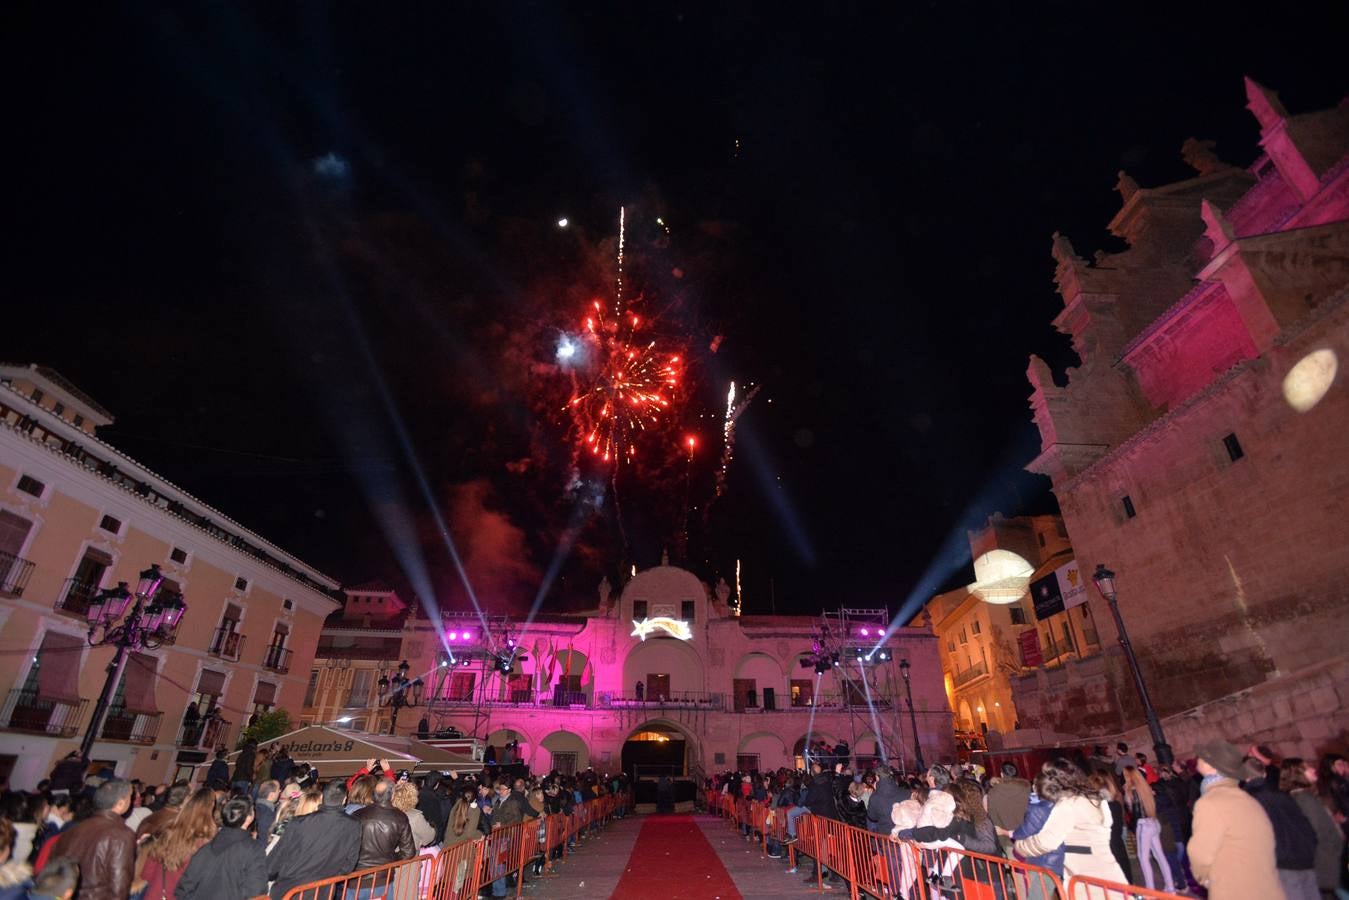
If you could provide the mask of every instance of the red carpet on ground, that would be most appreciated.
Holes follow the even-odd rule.
[[[661,815],[650,818],[643,824],[624,872],[612,896],[612,900],[636,900],[640,898],[668,898],[674,900],[741,900],[731,876],[692,817],[685,815]]]

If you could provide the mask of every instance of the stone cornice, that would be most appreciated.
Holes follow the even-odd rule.
[[[273,553],[281,560],[329,590],[339,590],[339,582],[313,568],[147,468],[114,447],[64,421],[10,386],[4,385],[0,399],[14,410],[29,409],[28,415],[40,424],[44,430],[61,438],[68,443],[86,447],[101,456],[114,458],[119,468],[146,484],[159,496],[175,501],[202,517],[230,528],[237,536]],[[197,532],[208,536],[251,562],[276,572],[312,591],[314,587],[297,579],[291,574],[234,546],[230,541],[153,503],[131,490],[128,486],[79,463],[59,448],[35,440],[9,423],[0,420],[0,426],[19,438],[44,449],[76,471],[82,472],[138,499],[145,505]]]

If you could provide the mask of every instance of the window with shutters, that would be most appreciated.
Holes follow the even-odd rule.
[[[320,673],[319,669],[313,669],[310,674],[303,705],[307,708],[312,708],[314,705],[314,699],[318,684]]]
[[[122,527],[122,522],[118,519],[110,515],[105,515],[100,519],[99,528],[105,531],[115,534],[119,534]]]
[[[202,669],[196,688],[192,695],[185,712],[179,743],[184,746],[210,748],[217,746],[223,736],[225,725],[220,708],[220,699],[223,694],[226,673],[209,669]]]
[[[106,573],[113,563],[111,557],[99,550],[87,547],[72,578],[67,580],[59,608],[63,612],[84,617],[92,598],[101,588]]]
[[[275,704],[277,685],[271,682],[259,681],[255,690],[251,714],[256,715],[272,709]]]
[[[347,696],[345,707],[365,707],[369,705],[370,695],[374,680],[372,669],[354,669],[352,683]]]
[[[243,644],[243,636],[239,631],[242,611],[238,605],[229,602],[226,607],[219,625],[213,636],[207,652],[219,657],[237,661],[240,657]]]
[[[736,767],[737,771],[746,773],[759,770],[760,762],[760,754],[756,753],[737,753],[736,758]]]

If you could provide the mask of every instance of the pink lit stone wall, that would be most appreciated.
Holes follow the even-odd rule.
[[[1042,453],[1028,468],[1051,477],[1071,539],[1086,570],[1103,561],[1116,572],[1122,613],[1171,743],[1183,754],[1213,735],[1270,743],[1282,752],[1309,755],[1346,736],[1349,669],[1344,650],[1349,633],[1349,455],[1349,401],[1344,372],[1349,349],[1349,107],[1290,117],[1269,91],[1249,82],[1250,104],[1262,126],[1263,157],[1245,174],[1209,157],[1196,158],[1197,178],[1128,195],[1113,228],[1127,222],[1130,250],[1088,264],[1057,249],[1066,310],[1059,326],[1070,332],[1084,361],[1061,389],[1048,380],[1042,363],[1031,362],[1032,405],[1042,436]],[[1013,686],[1022,725],[1088,736],[1124,736],[1145,749],[1142,709],[1118,651],[1018,680]],[[1285,383],[1297,363],[1316,353],[1340,367],[1316,405],[1301,411],[1285,395]],[[1150,297],[1132,270],[1146,258],[1162,269],[1185,261],[1194,287],[1185,293]],[[1095,617],[1107,646],[1116,639],[1108,608],[1094,596]],[[1243,456],[1233,461],[1223,439],[1235,434]],[[1216,196],[1222,184],[1244,186],[1241,196]],[[1133,311],[1142,306],[1158,311],[1139,327]],[[1094,284],[1099,293],[1084,299],[1079,284]],[[1086,304],[1092,316],[1067,314]],[[1125,515],[1125,495],[1138,514]]]
[[[844,738],[858,751],[871,753],[877,737],[865,707],[850,713],[839,707],[791,707],[791,680],[809,679],[823,702],[843,694],[834,672],[819,677],[798,665],[799,655],[810,650],[815,618],[800,616],[737,616],[690,572],[669,565],[644,571],[627,583],[608,609],[580,617],[543,617],[519,633],[519,643],[531,657],[521,672],[549,699],[564,670],[542,671],[550,651],[573,651],[588,709],[563,709],[544,704],[506,702],[499,677],[488,682],[488,696],[501,699],[486,706],[489,719],[480,732],[501,745],[509,731],[518,735],[524,759],[536,769],[552,769],[554,752],[577,752],[578,764],[609,772],[618,769],[623,745],[632,734],[655,725],[681,732],[689,744],[690,768],[708,773],[735,766],[737,753],[759,753],[762,767],[792,766],[794,745],[810,731],[832,743]],[[886,645],[893,659],[879,666],[871,684],[881,707],[876,714],[889,757],[913,765],[913,738],[908,713],[893,702],[903,692],[898,660],[910,660],[915,712],[926,762],[954,757],[954,742],[935,636],[923,628],[899,628]],[[646,602],[649,616],[670,604],[678,615],[685,600],[694,602],[691,641],[649,635],[645,641],[632,635],[635,602]],[[636,680],[648,681],[651,673],[669,674],[672,697],[690,694],[707,702],[688,705],[633,702]],[[429,632],[429,623],[419,622],[409,632],[403,646],[420,650],[410,661],[415,671],[433,671],[439,643]],[[466,706],[439,705],[431,719],[469,730],[474,711]],[[734,679],[754,679],[758,708],[735,712]],[[776,699],[775,710],[763,709],[764,689],[772,687]],[[411,730],[415,715],[399,721],[400,731]]]

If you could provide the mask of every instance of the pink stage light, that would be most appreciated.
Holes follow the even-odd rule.
[[[458,632],[448,632],[447,635],[448,640],[453,641],[458,640]]]
[[[865,627],[861,629],[861,635],[864,636],[869,636],[869,629]]]

